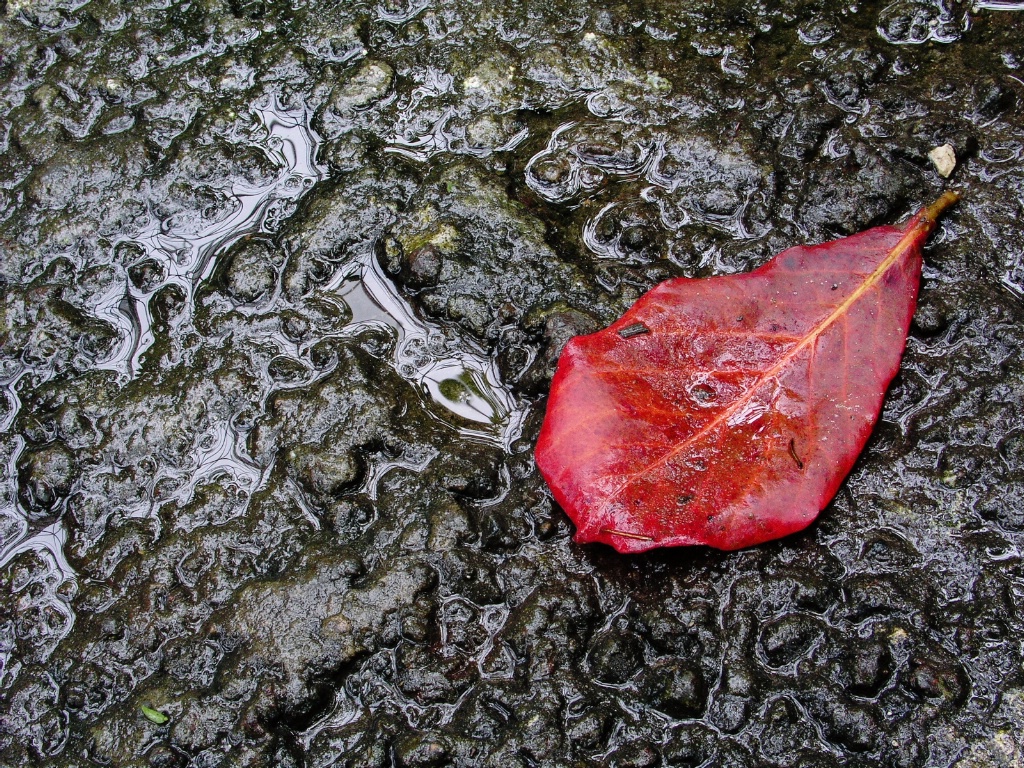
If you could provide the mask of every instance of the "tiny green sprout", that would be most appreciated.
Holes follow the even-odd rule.
[[[167,715],[157,710],[145,705],[141,705],[141,710],[144,716],[153,723],[159,725],[165,724],[170,719]]]

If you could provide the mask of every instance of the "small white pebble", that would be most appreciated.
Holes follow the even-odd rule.
[[[955,169],[957,161],[955,151],[952,145],[948,143],[934,148],[928,153],[929,160],[931,160],[937,171],[943,178],[947,178],[952,174]]]

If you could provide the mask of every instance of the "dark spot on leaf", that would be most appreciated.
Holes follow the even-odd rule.
[[[716,392],[710,387],[704,384],[695,386],[691,389],[691,393],[695,399],[702,403],[708,402],[715,399]]]

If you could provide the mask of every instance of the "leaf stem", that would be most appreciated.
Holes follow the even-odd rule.
[[[931,204],[921,209],[917,215],[915,223],[923,224],[927,231],[931,232],[939,218],[945,210],[957,202],[960,198],[960,193],[953,191],[946,191],[935,201]]]

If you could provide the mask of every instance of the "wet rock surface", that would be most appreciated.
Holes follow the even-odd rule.
[[[1024,15],[938,2],[469,3],[72,3],[25,0],[0,4],[0,652],[0,764],[55,766],[948,766],[1020,765],[1024,612],[1024,387],[1023,120]],[[807,532],[745,552],[671,551],[628,558],[571,543],[572,526],[553,503],[530,458],[555,360],[568,337],[604,326],[662,278],[733,273],[755,267],[785,246],[828,239],[901,218],[951,184],[964,195],[928,247],[918,315],[874,438],[833,503]],[[927,152],[949,142],[958,162],[949,182],[938,176]]]

